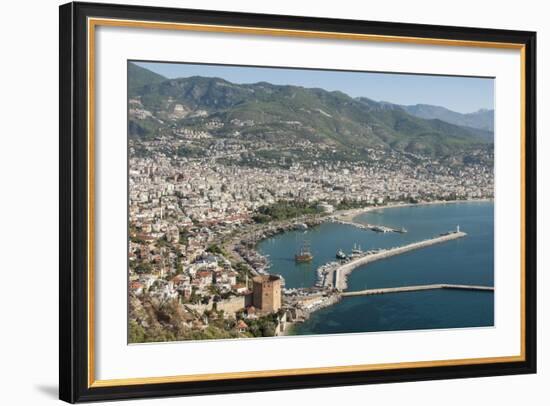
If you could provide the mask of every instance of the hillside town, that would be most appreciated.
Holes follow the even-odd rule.
[[[396,151],[368,150],[370,159],[362,162],[323,160],[280,164],[255,153],[260,148],[269,148],[268,144],[254,145],[221,139],[207,148],[208,154],[197,157],[182,156],[177,153],[182,144],[200,146],[208,137],[206,127],[202,133],[180,132],[147,140],[131,138],[129,145],[129,246],[130,342],[159,341],[194,339],[256,337],[285,334],[288,325],[307,317],[308,311],[330,300],[331,291],[315,289],[285,290],[283,278],[268,273],[268,260],[254,250],[255,244],[266,235],[303,224],[316,225],[340,210],[399,202],[413,203],[437,200],[482,199],[493,197],[493,179],[492,166],[474,162],[467,165],[450,165],[434,159],[413,157]],[[268,217],[269,209],[280,206],[297,208],[292,217]],[[492,160],[492,156],[484,156],[479,161]],[[490,155],[492,150],[478,152]],[[131,114],[144,115],[140,110]],[[306,151],[311,147],[303,144]]]

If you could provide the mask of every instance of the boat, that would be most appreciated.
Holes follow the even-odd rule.
[[[313,260],[313,256],[310,250],[309,245],[305,240],[299,252],[295,254],[295,261],[298,263],[302,263],[309,262]]]
[[[342,251],[341,249],[337,251],[336,256],[337,259],[346,259],[347,257],[347,256],[343,251],[343,249]]]
[[[361,249],[360,245],[354,244],[354,246],[352,250],[352,255],[359,255],[363,253],[363,251]]]

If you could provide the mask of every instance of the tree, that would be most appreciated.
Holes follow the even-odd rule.
[[[216,244],[213,244],[209,246],[206,251],[212,253],[212,254],[225,255],[225,253],[223,249]]]

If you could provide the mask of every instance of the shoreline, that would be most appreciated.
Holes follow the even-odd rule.
[[[313,297],[297,297],[294,302],[286,305],[295,309],[296,313],[291,320],[286,322],[285,330],[277,335],[284,336],[296,335],[297,328],[311,317],[312,314],[321,309],[333,306],[341,300],[341,296],[339,292],[328,292],[326,289],[324,294]]]
[[[349,209],[333,213],[331,217],[336,218],[340,220],[360,223],[354,220],[357,216],[376,210],[383,210],[396,208],[413,207],[421,206],[440,205],[468,203],[494,202],[494,198],[483,198],[479,199],[455,200],[442,200],[426,201],[415,203],[392,203],[376,206],[370,206],[362,208]]]
[[[286,322],[285,330],[278,335],[278,336],[282,337],[287,336],[291,336],[296,335],[295,332],[296,332],[297,324],[299,323],[293,322]]]

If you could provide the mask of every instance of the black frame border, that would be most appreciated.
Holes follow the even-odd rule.
[[[182,9],[75,2],[60,6],[59,57],[60,68],[59,137],[59,215],[60,219],[59,260],[59,399],[72,403],[90,401],[275,390],[476,377],[536,373],[536,32],[366,21]],[[88,387],[88,350],[87,221],[88,196],[87,189],[87,17],[188,23],[367,34],[519,44],[525,46],[525,159],[524,178],[525,276],[525,361],[455,366],[425,367],[359,372],[326,373],[259,378],[225,379],[220,380],[102,387]]]

